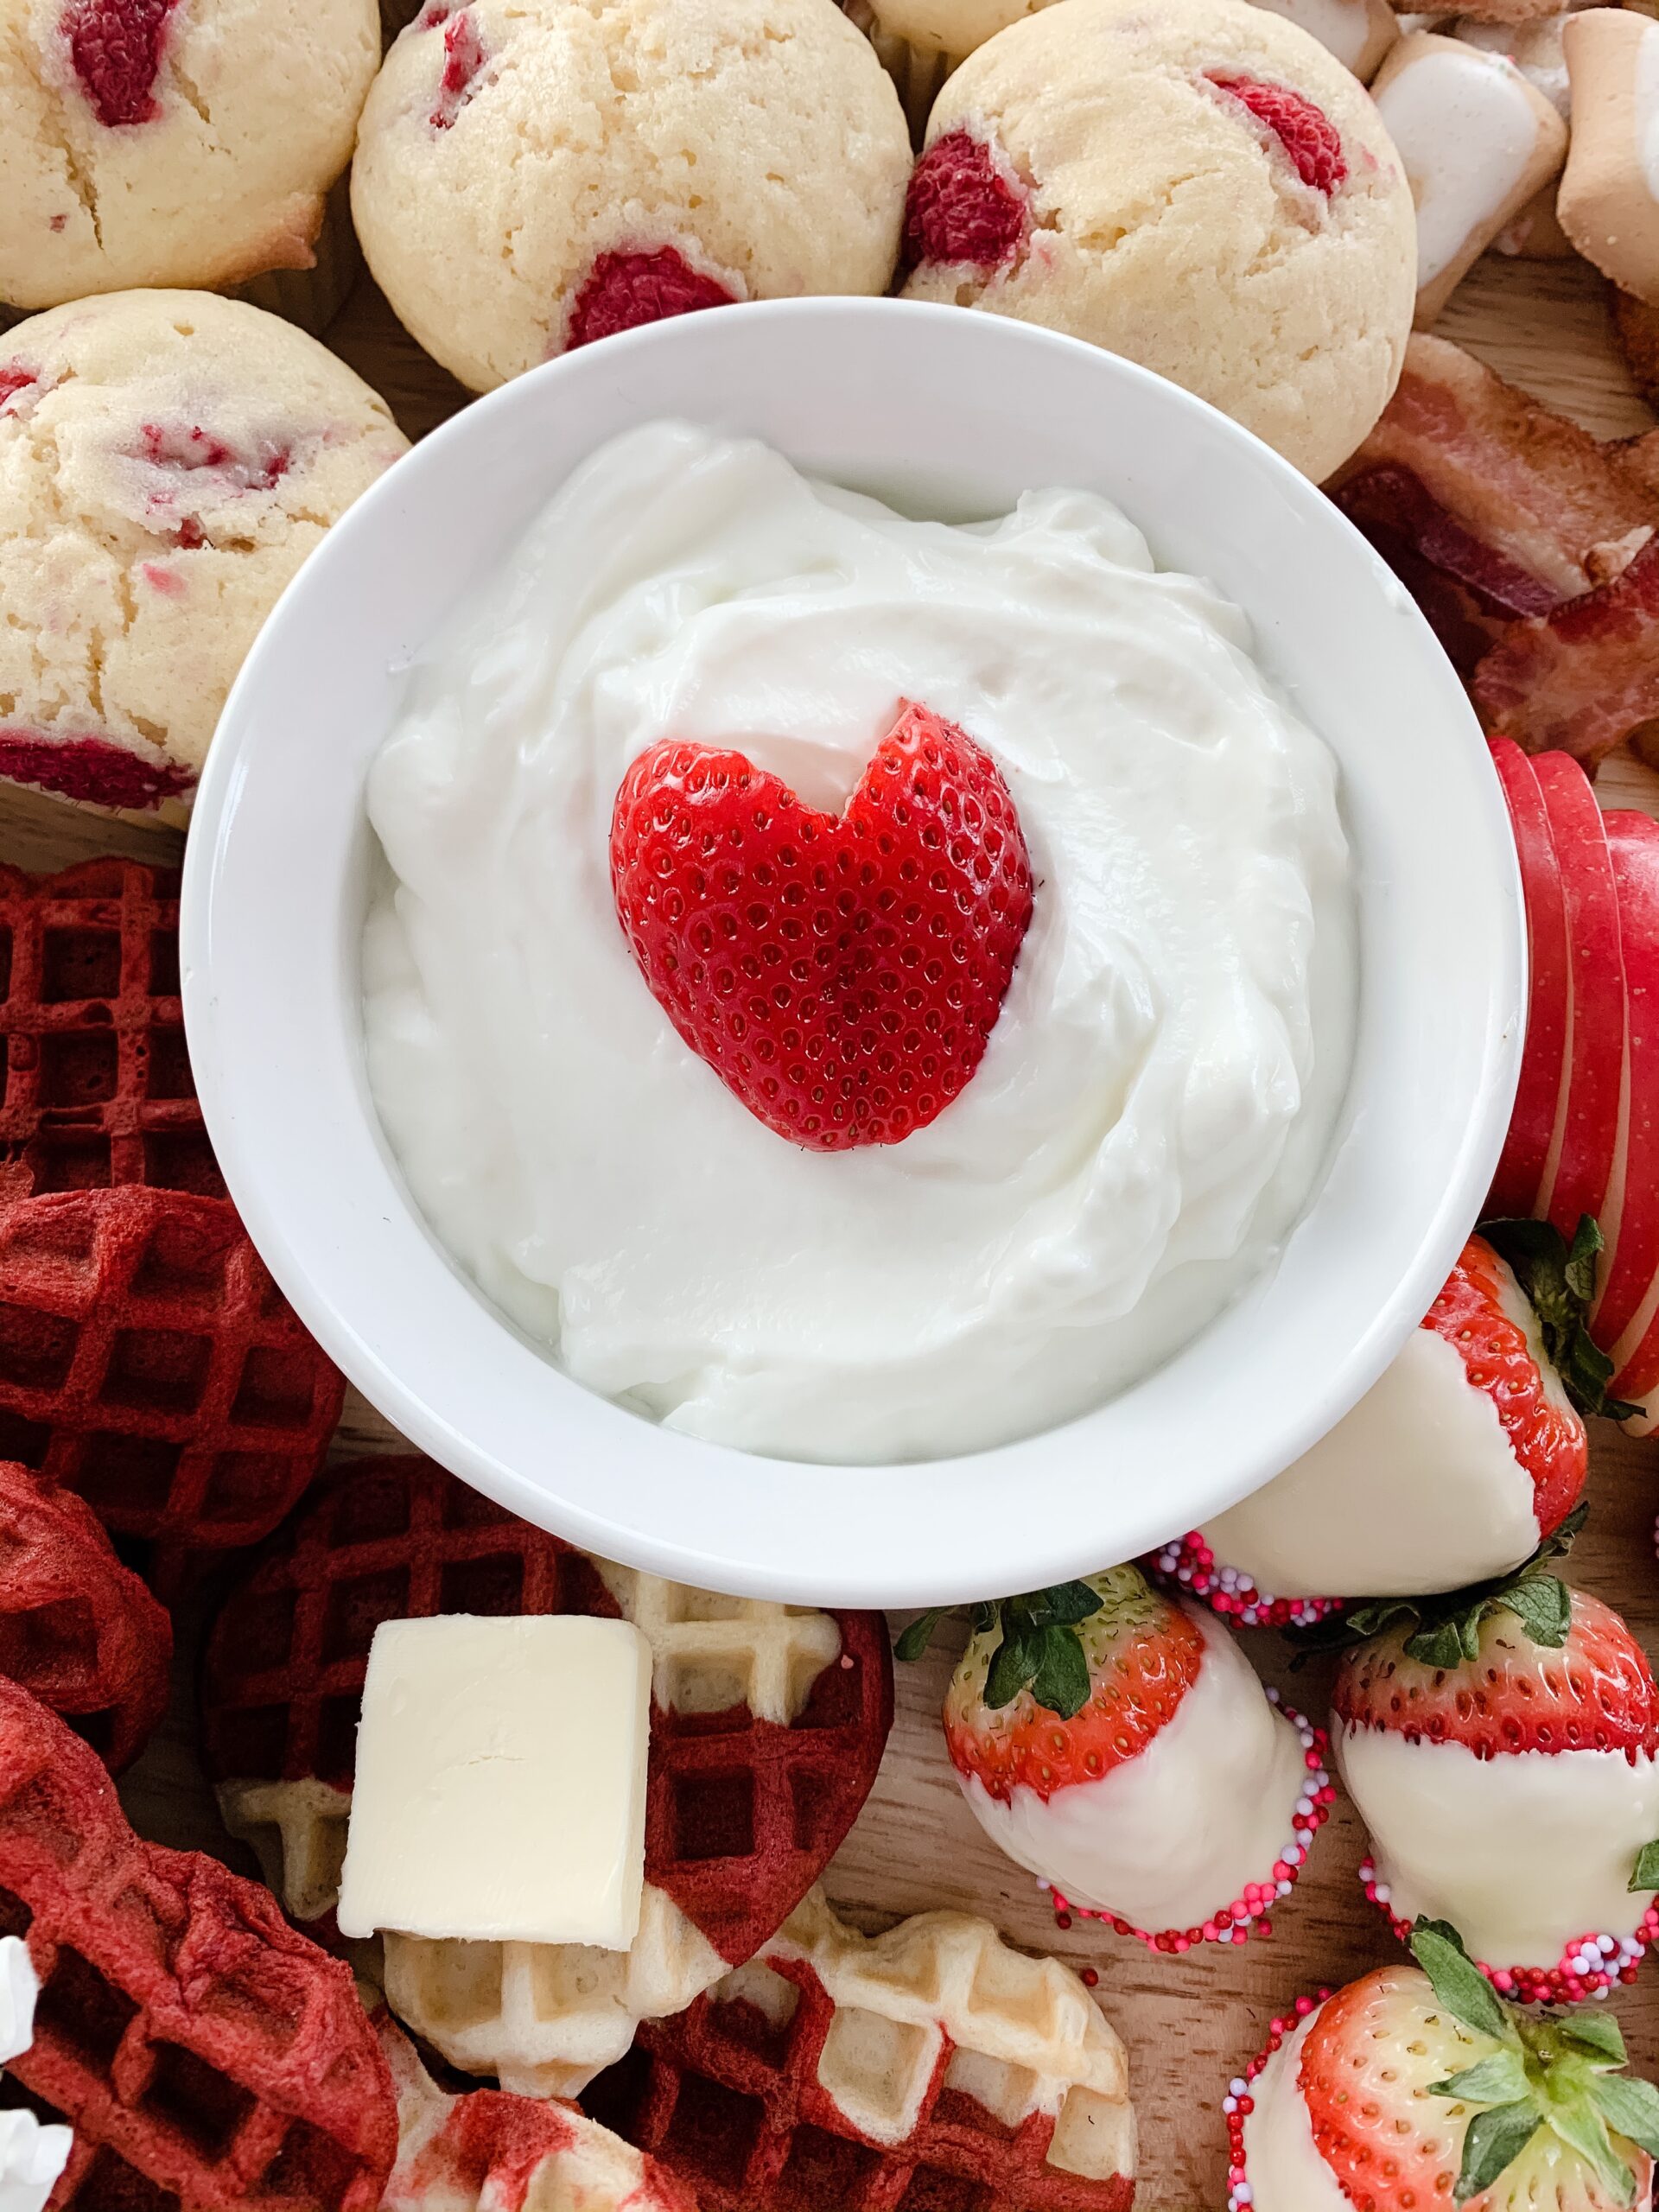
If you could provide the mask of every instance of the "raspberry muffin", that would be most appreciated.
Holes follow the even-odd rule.
[[[152,290],[98,296],[23,321],[0,338],[0,602],[10,620],[0,626],[0,775],[80,803],[181,820],[231,682],[270,607],[326,529],[407,447],[383,401],[320,344],[278,318],[210,293]]]
[[[1064,0],[998,34],[955,72],[936,105],[907,201],[906,296],[1013,315],[1090,340],[1161,372],[1228,412],[1317,480],[1362,442],[1393,392],[1412,323],[1416,267],[1414,208],[1399,159],[1365,92],[1324,47],[1289,22],[1238,0]]]
[[[353,213],[371,268],[406,327],[440,362],[475,391],[493,388],[553,353],[663,316],[738,300],[825,293],[880,294],[893,277],[911,155],[899,99],[868,44],[831,0],[480,0],[460,9],[431,0],[393,47],[365,106],[353,176]]]
[[[313,0],[298,14],[255,0],[0,0],[0,302],[31,313],[91,294],[144,286],[263,287],[258,300],[318,328],[338,306],[355,262],[344,206],[329,219],[329,194],[350,161],[358,117],[377,67],[380,46],[376,0]]]

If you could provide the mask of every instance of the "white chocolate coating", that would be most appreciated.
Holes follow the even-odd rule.
[[[1491,1395],[1471,1385],[1459,1352],[1433,1330],[1420,1327],[1370,1392],[1324,1440],[1271,1483],[1209,1525],[1203,1533],[1217,1560],[1249,1573],[1264,1596],[1283,1598],[1402,1595],[1459,1587],[1516,1567],[1531,1554],[1540,1538],[1532,1480],[1515,1459]]]
[[[1148,1933],[1194,1927],[1237,1900],[1246,1883],[1264,1881],[1292,1836],[1292,1816],[1308,1777],[1300,1739],[1292,1724],[1271,1705],[1252,1669],[1219,1622],[1191,1608],[1207,1648],[1198,1674],[1167,1724],[1139,1755],[1093,1781],[1065,1788],[1046,1801],[1024,1783],[1006,1801],[993,1796],[976,1777],[959,1777],[964,1795],[981,1825],[1006,1854],[1077,1904],[1114,1913]]]
[[[1243,2139],[1246,2170],[1257,2212],[1353,2212],[1353,2206],[1316,2146],[1307,2107],[1298,2081],[1302,2050],[1323,2007],[1311,2013],[1271,2057],[1250,2087],[1253,2110],[1244,2118]]]
[[[1529,1751],[1484,1759],[1460,1744],[1414,1741],[1387,1729],[1344,1726],[1334,1732],[1342,1778],[1372,1838],[1378,1878],[1390,1889],[1390,1909],[1399,1919],[1445,1918],[1457,1927],[1471,1955],[1495,1967],[1554,1967],[1568,1942],[1589,1934],[1630,1935],[1639,1926],[1652,1895],[1627,1889],[1641,1847],[1659,1835],[1659,1762],[1613,1751]]]

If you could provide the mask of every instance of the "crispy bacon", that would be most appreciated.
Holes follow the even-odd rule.
[[[1542,617],[1516,622],[1476,669],[1471,685],[1487,728],[1516,738],[1528,751],[1563,748],[1592,766],[1637,728],[1659,716],[1659,541],[1651,538],[1612,582],[1563,603]]]
[[[1539,405],[1450,341],[1420,334],[1412,339],[1396,396],[1371,435],[1330,487],[1340,498],[1356,479],[1385,467],[1403,471],[1451,524],[1491,556],[1512,594],[1517,575],[1548,594],[1542,605],[1514,611],[1535,613],[1613,578],[1649,536],[1654,521],[1652,493],[1586,430]]]

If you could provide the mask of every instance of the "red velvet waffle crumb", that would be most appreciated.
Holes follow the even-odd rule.
[[[446,130],[453,126],[460,112],[471,98],[473,84],[486,59],[481,36],[472,14],[465,10],[451,16],[446,11],[430,22],[445,21],[445,66],[440,82],[438,100],[428,120],[434,129]]]
[[[716,279],[691,268],[674,247],[663,247],[649,251],[604,253],[597,257],[572,307],[566,341],[568,350],[660,320],[735,302],[737,296]]]
[[[72,0],[62,19],[75,73],[99,121],[107,127],[137,124],[154,120],[161,112],[154,95],[166,24],[177,0]]]
[[[0,777],[78,802],[132,810],[149,810],[193,789],[195,772],[178,764],[154,762],[107,739],[91,735],[54,741],[27,731],[0,729]]]
[[[988,270],[1016,258],[1028,227],[1027,202],[996,166],[988,146],[962,130],[942,136],[924,155],[913,173],[907,197],[902,247],[903,264],[908,269],[925,263],[963,264]]]
[[[1287,86],[1246,76],[1211,73],[1208,81],[1236,101],[1277,137],[1303,183],[1329,196],[1349,174],[1338,130],[1322,110]]]

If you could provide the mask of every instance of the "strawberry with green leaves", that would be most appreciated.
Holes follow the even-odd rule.
[[[1388,1601],[1357,1611],[1344,1625],[1359,1639],[1344,1655],[1333,1694],[1333,1731],[1341,1775],[1373,1840],[1366,1887],[1402,1932],[1420,1916],[1452,1923],[1502,1991],[1528,1999],[1582,1999],[1634,1976],[1637,1961],[1659,1929],[1659,1695],[1646,1656],[1624,1621],[1598,1599],[1567,1587],[1541,1557],[1519,1575],[1443,1601]]]
[[[1617,2022],[1605,2010],[1523,2012],[1498,1998],[1446,1925],[1423,1921],[1410,1934],[1416,1966],[1392,1965],[1274,2022],[1270,2043],[1224,2100],[1230,2140],[1229,2212],[1438,2212],[1454,2204],[1484,2212],[1652,2212],[1655,2156],[1659,2155],[1659,2090],[1624,2073],[1625,2050]]]
[[[1274,1701],[1220,1624],[1195,1608],[1172,1601],[1128,1565],[1058,1587],[973,1608],[971,1637],[950,1686],[943,1713],[946,1744],[965,1796],[981,1823],[1005,1853],[1055,1891],[1057,1909],[1093,1913],[1160,1950],[1184,1950],[1202,1941],[1240,1941],[1294,1883],[1332,1798],[1318,1732]],[[900,1657],[918,1657],[938,1616],[927,1614],[899,1639]]]

